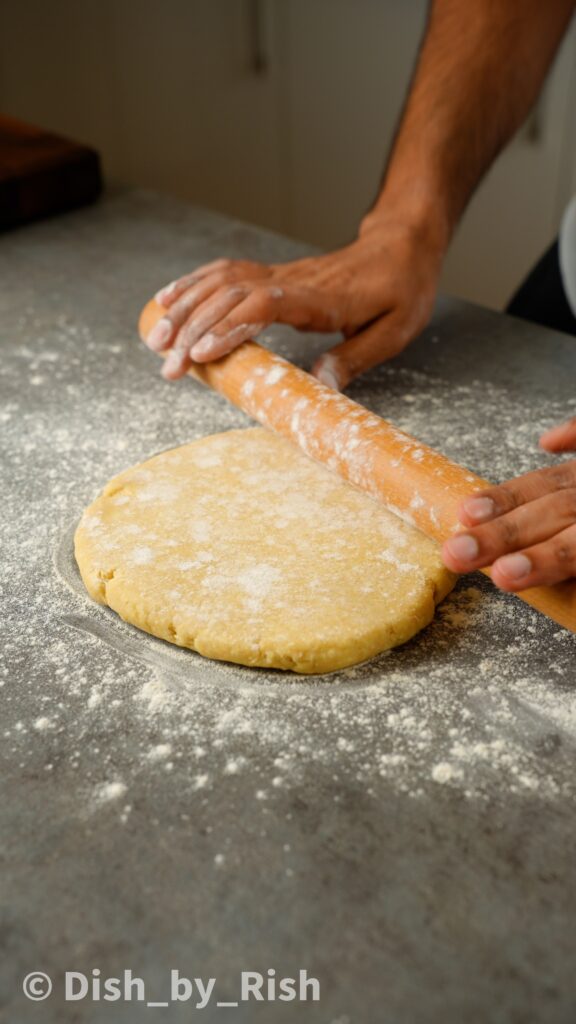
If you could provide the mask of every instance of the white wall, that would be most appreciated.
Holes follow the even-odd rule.
[[[112,178],[155,187],[330,248],[347,240],[375,194],[413,64],[426,14],[426,0],[227,0],[13,0],[2,0],[0,7],[0,110],[91,143],[102,152],[106,173]],[[548,84],[535,133],[523,132],[510,146],[473,199],[447,261],[442,285],[448,290],[489,305],[501,305],[555,233],[564,203],[576,186],[576,149],[574,135],[576,33],[572,30]],[[257,10],[267,65],[265,75],[254,70],[253,10]]]

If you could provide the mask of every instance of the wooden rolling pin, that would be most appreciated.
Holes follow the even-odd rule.
[[[471,473],[369,411],[346,396],[335,391],[281,357],[250,340],[216,362],[194,365],[189,373],[221,394],[261,424],[293,441],[310,457],[328,466],[351,483],[383,503],[387,508],[437,541],[443,541],[461,528],[456,515],[459,502],[473,492],[490,486],[489,482]],[[576,584],[576,579],[552,586],[531,588],[516,595],[566,628],[576,632]],[[153,300],[143,309],[139,323],[140,336],[144,339],[166,310]]]

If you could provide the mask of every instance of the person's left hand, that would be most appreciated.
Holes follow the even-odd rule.
[[[520,591],[533,586],[553,584],[576,576],[576,459],[555,466],[534,471],[495,487],[476,493],[462,502],[459,511],[459,520],[467,529],[446,541],[441,554],[447,567],[456,572],[463,573],[491,566],[491,577],[498,587],[506,591]],[[540,439],[540,446],[550,452],[576,451],[576,417],[570,421],[547,432]]]
[[[442,261],[449,235],[441,217],[437,221],[428,214],[423,221],[392,206],[364,217],[356,240],[332,252],[277,264],[221,259],[205,264],[157,292],[156,301],[166,310],[144,340],[152,350],[166,354],[161,373],[167,381],[181,378],[195,363],[203,364],[223,357],[273,323],[289,324],[298,330],[342,334],[345,338],[317,358],[310,372],[326,385],[341,391],[359,374],[398,354],[426,326],[432,313]]]

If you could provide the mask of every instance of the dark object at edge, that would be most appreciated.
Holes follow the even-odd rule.
[[[91,148],[0,114],[0,230],[17,226],[93,202],[103,190],[99,154]]]

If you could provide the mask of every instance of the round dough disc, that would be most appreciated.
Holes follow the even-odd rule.
[[[158,637],[216,659],[307,673],[324,673],[358,663],[409,639],[432,620],[436,605],[452,588],[455,578],[442,564],[436,543],[327,469],[318,465],[285,440],[259,427],[209,436],[161,454],[115,477],[82,517],[75,536],[76,558],[87,590],[96,601],[109,605],[125,620]]]

